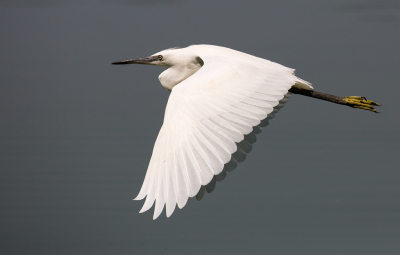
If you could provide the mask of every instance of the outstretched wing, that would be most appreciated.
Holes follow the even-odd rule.
[[[174,87],[169,98],[165,114],[164,122],[156,141],[143,185],[139,194],[135,199],[139,200],[147,196],[146,200],[140,212],[150,210],[155,200],[154,220],[158,217],[162,211],[165,204],[167,217],[173,214],[176,204],[182,209],[190,197],[196,196],[202,186],[211,182],[214,176],[222,172],[225,164],[231,160],[232,156],[238,149],[238,144],[245,139],[245,135],[250,134],[256,126],[270,114],[288,92],[291,87],[297,83],[306,83],[293,75],[293,70],[267,60],[252,62],[241,58],[225,56],[221,57],[201,56],[205,65],[196,73]]]
[[[277,112],[278,113],[282,107],[283,108],[286,102],[288,102],[292,94],[289,91],[279,102],[279,104],[274,107],[272,112],[267,115],[267,118],[261,121],[259,125],[253,127],[253,131],[250,133],[244,136],[244,141],[243,139],[240,143],[236,143],[237,149],[235,153],[233,153],[230,161],[224,165],[222,172],[217,175],[214,175],[213,179],[206,185],[202,185],[199,191],[196,195],[196,200],[200,201],[203,197],[206,190],[209,194],[215,189],[216,183],[224,180],[228,174],[228,172],[232,172],[237,167],[238,163],[243,162],[246,158],[247,154],[251,152],[252,146],[257,140],[256,135],[261,133],[263,128],[269,125],[269,121],[274,118]]]

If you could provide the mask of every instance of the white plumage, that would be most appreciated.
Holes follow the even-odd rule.
[[[135,200],[147,198],[140,212],[148,211],[155,202],[154,219],[159,216],[166,204],[167,218],[172,214],[176,205],[182,209],[190,197],[201,198],[206,188],[213,189],[217,177],[222,180],[230,166],[244,160],[245,155],[251,150],[251,144],[255,142],[255,134],[261,132],[260,128],[268,123],[266,119],[272,118],[274,113],[280,109],[290,96],[289,89],[293,86],[312,90],[311,84],[294,76],[294,70],[273,62],[230,49],[211,45],[194,45],[186,48],[165,50],[144,59],[123,61],[117,63],[137,63],[159,65],[168,68],[159,77],[163,86],[171,92],[167,105],[163,124],[157,138],[142,188]]]

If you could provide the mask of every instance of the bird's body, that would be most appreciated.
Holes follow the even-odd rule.
[[[136,200],[146,198],[141,212],[150,209],[155,201],[154,219],[158,217],[166,204],[166,212],[168,217],[172,214],[177,204],[179,208],[183,208],[190,197],[201,197],[205,188],[215,185],[216,178],[223,179],[227,171],[238,162],[243,161],[245,156],[251,149],[251,144],[255,142],[255,136],[268,122],[290,97],[290,89],[312,90],[311,84],[294,76],[294,70],[270,61],[227,48],[208,45],[196,45],[185,48],[163,50],[147,58],[122,61],[113,64],[125,64],[136,63],[162,66],[167,68],[159,77],[162,86],[171,92],[166,109],[164,121],[156,141],[143,185]]]

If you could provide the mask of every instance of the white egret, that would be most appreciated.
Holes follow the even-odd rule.
[[[242,162],[256,140],[256,136],[274,115],[288,100],[292,93],[309,96],[356,108],[364,109],[376,112],[374,108],[377,104],[362,97],[338,97],[314,91],[311,84],[295,76],[294,70],[273,62],[224,47],[205,45],[196,45],[185,48],[176,48],[164,50],[145,58],[120,61],[112,64],[143,64],[161,66],[167,69],[158,77],[165,90],[171,91],[165,113],[164,121],[156,141],[143,185],[135,200],[140,200],[148,196],[140,212],[148,211],[155,201],[154,220],[159,216],[165,205],[167,218],[172,214],[177,204],[179,208],[183,208],[191,196],[201,199],[206,189],[209,193],[214,189],[216,181],[222,180],[228,171],[233,170],[238,162]]]

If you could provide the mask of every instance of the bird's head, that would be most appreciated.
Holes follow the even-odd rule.
[[[186,51],[185,49],[175,48],[170,48],[172,49],[167,49],[156,53],[150,56],[144,58],[130,59],[111,63],[115,65],[130,64],[140,64],[151,65],[162,66],[167,68],[178,65],[184,65],[186,62]]]
[[[140,64],[161,66],[167,68],[159,77],[159,79],[163,87],[169,91],[171,91],[173,87],[193,74],[199,70],[204,64],[203,60],[199,57],[192,51],[188,48],[173,48],[171,49],[167,49],[156,53],[148,57],[135,59],[131,59],[115,62],[111,64],[117,65],[128,64]]]

